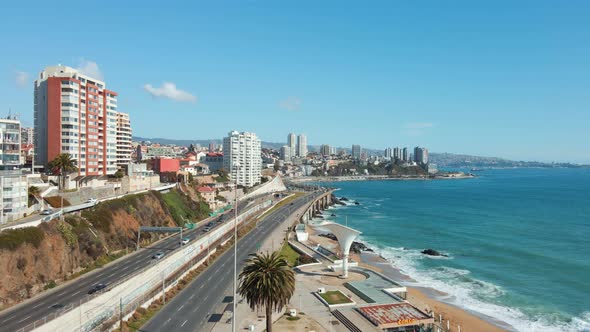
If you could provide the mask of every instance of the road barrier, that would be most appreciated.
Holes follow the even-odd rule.
[[[81,302],[76,307],[70,304],[61,311],[38,320],[17,331],[17,332],[40,331],[91,331],[106,324],[114,317],[120,314],[125,315],[173,283],[178,281],[179,277],[188,270],[196,267],[195,263],[200,264],[209,255],[208,248],[230,239],[233,234],[234,218],[216,228],[206,235],[156,262],[147,266],[114,285],[110,285],[110,290]],[[265,209],[272,205],[272,200],[267,200],[252,207],[237,217],[238,226],[255,213]]]

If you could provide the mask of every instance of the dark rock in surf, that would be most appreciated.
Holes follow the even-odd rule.
[[[431,248],[424,250],[420,253],[430,256],[435,256],[448,257],[448,255],[443,254],[433,249],[429,249]]]

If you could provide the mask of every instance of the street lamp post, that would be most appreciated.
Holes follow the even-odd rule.
[[[237,235],[238,211],[238,197],[237,193],[238,189],[238,180],[240,165],[239,163],[236,163],[233,168],[235,169],[235,189],[234,187],[235,195],[235,200],[234,215],[235,213],[234,222],[234,275],[233,296],[232,307],[233,305],[232,318],[232,332],[236,332],[236,312],[237,290],[237,251],[238,239]]]

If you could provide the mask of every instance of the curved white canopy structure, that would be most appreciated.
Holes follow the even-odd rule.
[[[333,222],[326,221],[318,224],[310,224],[308,225],[314,228],[324,229],[328,230],[336,236],[343,254],[343,277],[346,278],[348,277],[348,260],[350,248],[354,240],[361,232],[346,226],[341,225]]]

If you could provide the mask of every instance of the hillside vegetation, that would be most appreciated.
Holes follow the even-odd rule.
[[[80,216],[68,215],[64,221],[55,220],[38,226],[0,232],[0,270],[4,273],[0,274],[0,309],[16,304],[46,289],[51,288],[67,280],[101,266],[121,256],[135,248],[138,226],[177,226],[189,221],[200,220],[209,214],[208,208],[201,203],[192,200],[180,192],[173,190],[165,194],[154,192],[132,195],[100,203],[94,208],[83,211]],[[142,245],[146,245],[158,239],[159,235],[147,233],[142,235]]]

